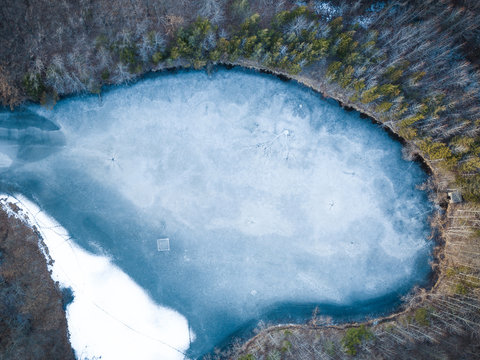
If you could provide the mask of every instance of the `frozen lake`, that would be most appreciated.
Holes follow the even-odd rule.
[[[78,96],[60,101],[52,111],[33,104],[15,113],[0,113],[0,191],[23,194],[65,229],[74,245],[90,253],[106,257],[144,291],[156,305],[174,310],[188,321],[194,340],[188,352],[194,357],[210,350],[234,332],[259,320],[292,321],[306,319],[315,305],[339,319],[388,312],[403,294],[416,284],[424,283],[428,277],[431,246],[427,219],[432,210],[425,193],[416,189],[427,177],[418,164],[401,159],[401,146],[376,125],[292,82],[286,83],[271,76],[240,70],[220,70],[209,76],[203,72],[182,72],[148,78],[133,85],[113,88],[101,96]],[[156,241],[161,238],[170,238],[170,251],[158,252]],[[85,280],[90,270],[87,265],[82,271]]]

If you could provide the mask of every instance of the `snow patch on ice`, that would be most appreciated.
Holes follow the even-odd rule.
[[[11,158],[11,157],[4,153],[1,153],[0,151],[0,168],[4,168],[9,167],[12,163],[13,162]]]
[[[30,226],[35,226],[40,233],[51,257],[55,261],[49,267],[52,272],[52,278],[63,286],[73,289],[74,300],[67,308],[67,319],[71,343],[78,359],[97,357],[106,360],[135,359],[156,360],[161,359],[170,360],[185,359],[185,353],[190,343],[188,322],[182,315],[175,311],[165,307],[158,306],[145,291],[106,257],[91,254],[75,244],[69,236],[68,232],[31,201],[20,195],[10,196],[0,194],[0,204],[7,213],[24,221]],[[13,211],[9,203],[19,206],[19,211]]]

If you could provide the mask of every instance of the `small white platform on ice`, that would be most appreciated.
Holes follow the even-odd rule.
[[[170,250],[170,245],[169,238],[160,238],[162,239],[157,239],[157,248],[159,252],[171,251]]]

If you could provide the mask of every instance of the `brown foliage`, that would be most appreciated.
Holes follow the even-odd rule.
[[[20,96],[20,92],[18,88],[14,84],[5,66],[0,65],[0,100],[4,106],[8,106],[12,109],[22,101],[22,97]]]
[[[166,15],[162,20],[163,23],[165,27],[165,31],[167,35],[173,35],[178,28],[184,23],[184,19],[182,17],[174,15]]]
[[[62,307],[62,297],[59,289],[50,276],[44,256],[39,249],[39,239],[33,230],[17,219],[9,216],[2,210],[0,214],[0,315],[0,359],[5,360],[32,359],[73,360],[74,356],[69,341],[65,314]]]

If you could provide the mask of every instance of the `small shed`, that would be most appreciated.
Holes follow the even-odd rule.
[[[162,239],[157,239],[157,249],[159,252],[163,252],[170,251],[170,245],[169,238],[160,238]]]
[[[450,204],[451,203],[455,204],[460,203],[463,201],[462,196],[459,190],[457,189],[449,189],[447,193]]]

